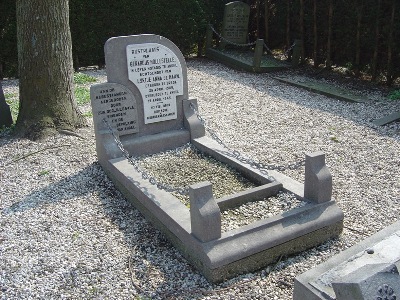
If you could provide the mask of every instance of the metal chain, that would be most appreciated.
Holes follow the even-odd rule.
[[[296,43],[295,41],[285,52],[284,54],[287,58],[289,53],[294,47],[295,47]]]
[[[245,44],[240,44],[232,42],[225,38],[215,30],[215,29],[211,24],[209,25],[213,32],[222,40],[229,44],[236,46],[243,47],[252,46],[256,45],[256,42],[253,42]],[[267,52],[272,54],[273,53],[271,49],[269,48],[265,42],[263,42],[263,46],[267,51]],[[290,49],[288,49],[287,53],[293,48],[295,44],[294,43]]]
[[[244,157],[238,150],[233,150],[222,141],[218,136],[214,130],[209,127],[203,117],[199,113],[197,109],[193,103],[191,103],[190,107],[194,112],[198,119],[205,128],[210,135],[212,139],[213,139],[219,144],[223,147],[228,150],[227,155],[236,159],[241,162],[249,165],[254,168],[259,170],[262,174],[267,175],[274,180],[273,177],[268,175],[268,170],[276,170],[280,171],[291,170],[295,170],[305,165],[305,159],[300,161],[291,163],[285,166],[281,165],[267,164],[260,162],[258,162],[250,158]]]
[[[249,43],[245,44],[240,44],[232,42],[225,38],[217,32],[211,24],[210,25],[210,26],[213,32],[223,41],[224,41],[229,44],[236,46],[243,47],[252,46],[256,44],[256,42]]]
[[[104,117],[103,122],[108,129],[110,134],[112,135],[114,140],[126,159],[132,164],[136,171],[141,174],[142,178],[149,181],[153,185],[157,186],[158,189],[164,190],[171,193],[174,192],[178,193],[182,195],[188,195],[189,191],[189,187],[176,187],[159,181],[144,170],[139,166],[139,161],[137,158],[133,158],[129,153],[124,147],[118,135],[116,135],[114,131],[108,122]]]

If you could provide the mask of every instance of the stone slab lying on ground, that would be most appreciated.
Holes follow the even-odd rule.
[[[400,120],[400,112],[395,112],[391,114],[381,118],[373,121],[374,124],[380,126],[382,126],[396,121]]]
[[[301,82],[295,81],[290,79],[286,77],[275,77],[275,79],[281,82],[292,85],[298,87],[306,89],[313,92],[337,99],[350,102],[356,102],[360,103],[367,102],[370,101],[364,97],[355,95],[348,90],[335,86],[325,83],[309,80]]]
[[[380,277],[373,277],[383,272],[382,270],[391,265],[395,264],[399,267],[400,255],[400,220],[354,246],[333,257],[327,261],[308,271],[296,277],[295,281],[293,299],[298,300],[308,299],[309,300],[326,300],[337,299],[337,289],[341,295],[348,295],[349,286],[359,287],[361,281],[368,281],[368,287],[374,286],[376,295],[378,297],[379,288],[383,286]],[[386,285],[392,282],[397,279],[397,286],[393,287],[398,289],[400,285],[400,277],[397,271],[397,277],[393,278],[387,278]],[[385,264],[385,268],[377,266],[382,264]],[[366,291],[364,286],[361,290]]]
[[[189,99],[186,63],[180,51],[171,41],[157,35],[142,35],[111,38],[105,43],[105,53],[108,83],[92,85],[91,94],[96,141],[96,149],[99,161],[104,170],[123,194],[157,227],[161,230],[192,264],[198,268],[210,282],[219,282],[240,274],[256,270],[279,259],[283,255],[287,255],[307,249],[339,235],[343,227],[343,213],[332,198],[332,178],[325,165],[325,155],[321,152],[307,154],[305,164],[305,181],[304,185],[275,170],[267,171],[254,168],[232,153],[216,141],[205,136],[205,128],[197,113],[198,109],[196,99]],[[189,186],[190,209],[170,192],[185,191],[186,187],[166,186],[140,169],[134,159],[145,154],[151,154],[180,147],[190,142],[202,152],[234,168],[246,178],[264,187],[219,200],[213,197],[211,184],[202,182]],[[291,193],[299,199],[306,201],[307,205],[225,232],[221,232],[221,209],[245,202],[254,201],[262,193],[275,196],[280,190]]]
[[[274,57],[268,55],[264,55],[261,57],[260,68],[255,68],[253,64],[254,54],[251,50],[245,52],[242,50],[227,49],[223,50],[218,49],[208,48],[206,52],[207,57],[222,63],[233,68],[250,72],[264,73],[287,69],[292,66],[288,63],[274,58]]]

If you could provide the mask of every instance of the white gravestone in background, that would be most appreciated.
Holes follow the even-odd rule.
[[[176,95],[183,95],[183,81],[182,68],[178,58],[172,50],[158,43],[145,43],[141,44],[135,44],[127,45],[126,49],[127,53],[128,75],[130,81],[137,86],[141,94],[143,100],[144,116],[144,123],[146,124],[175,119],[177,118]]]

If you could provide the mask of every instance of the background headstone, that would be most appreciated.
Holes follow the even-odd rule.
[[[13,122],[10,109],[8,104],[6,103],[4,93],[2,87],[2,83],[0,80],[0,127],[4,126],[8,127],[12,125],[14,123]]]
[[[250,12],[250,6],[243,2],[239,1],[235,1],[226,4],[225,7],[223,20],[222,31],[222,37],[227,40],[233,43],[242,44],[247,43],[248,32],[248,28]]]

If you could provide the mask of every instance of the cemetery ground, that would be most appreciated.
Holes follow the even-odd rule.
[[[273,76],[289,76],[302,79],[300,71],[282,71],[271,74],[254,74],[233,70],[220,64],[203,59],[188,60],[189,95],[198,99],[200,114],[225,143],[247,156],[266,163],[285,165],[302,160],[306,152],[323,151],[326,155],[326,162],[333,176],[333,197],[345,214],[343,234],[316,247],[289,257],[281,257],[278,262],[253,273],[241,275],[220,284],[209,284],[181,255],[122,195],[107,177],[97,161],[88,87],[92,77],[99,83],[106,81],[105,70],[88,70],[82,72],[90,76],[76,75],[77,90],[81,110],[87,118],[88,126],[73,134],[66,132],[39,142],[13,138],[6,130],[0,134],[0,299],[56,298],[87,299],[291,299],[295,277],[398,220],[400,208],[400,123],[396,122],[383,126],[373,125],[374,120],[400,110],[400,101],[389,100],[386,93],[380,89],[334,76],[325,79],[316,73],[313,78],[335,84],[369,100],[362,103],[344,102],[279,82]],[[3,84],[4,92],[16,117],[18,93],[17,80],[5,80]],[[281,172],[301,182],[304,180],[304,167]]]

